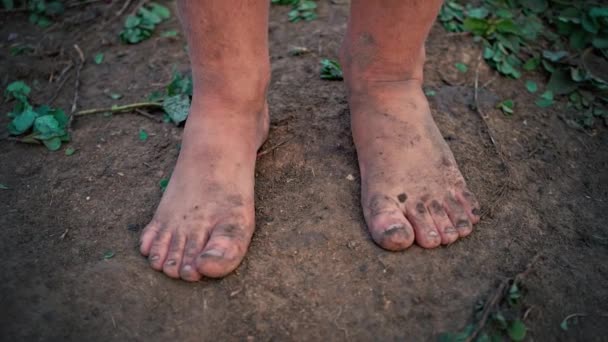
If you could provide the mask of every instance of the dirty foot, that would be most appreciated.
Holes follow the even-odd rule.
[[[377,244],[388,250],[403,250],[415,242],[423,248],[433,248],[442,244],[447,245],[470,234],[474,224],[479,221],[479,205],[474,196],[468,189],[451,152],[432,118],[427,100],[422,91],[420,81],[399,82],[369,82],[357,85],[356,90],[350,87],[349,96],[354,141],[357,149],[362,183],[362,204],[365,217],[371,236]]]
[[[254,230],[254,170],[257,150],[266,138],[268,127],[268,113],[265,104],[259,105],[226,103],[215,99],[207,101],[195,98],[185,129],[180,154],[169,183],[153,219],[143,231],[140,241],[140,252],[148,258],[151,267],[173,278],[180,278],[187,281],[197,281],[203,277],[222,277],[234,270],[241,262],[246,252]]]

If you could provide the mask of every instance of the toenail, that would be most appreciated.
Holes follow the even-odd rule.
[[[428,233],[428,235],[433,237],[438,236],[438,235],[437,231],[433,230],[430,230]]]
[[[169,259],[166,263],[167,266],[174,266],[176,265],[176,261],[172,259],[170,261]]]
[[[405,225],[399,224],[395,224],[390,226],[382,233],[386,236],[390,236],[398,234],[400,232],[402,232],[406,237],[409,235],[407,231],[404,226]]]
[[[150,262],[151,261],[155,261],[159,259],[159,255],[153,255],[149,257]]]
[[[444,231],[444,232],[448,234],[453,233],[457,232],[456,231],[454,227],[450,226],[448,227],[446,227]]]
[[[190,265],[185,265],[182,269],[184,272],[188,272],[192,271],[192,266]]]
[[[214,249],[210,249],[212,250],[207,251],[200,256],[201,258],[204,257],[210,256],[215,257],[222,257],[224,254],[224,252],[220,250]]]
[[[456,223],[456,227],[460,229],[461,228],[468,228],[469,226],[469,222],[466,220],[460,220]]]

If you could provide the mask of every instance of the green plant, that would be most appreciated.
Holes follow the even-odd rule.
[[[165,112],[165,122],[172,121],[177,125],[186,120],[188,115],[192,96],[193,86],[192,77],[189,75],[183,75],[178,72],[174,72],[172,80],[165,88],[164,92],[154,92],[147,97],[149,101],[162,102],[162,107]]]
[[[65,9],[61,1],[32,0],[27,2],[29,13],[30,11],[29,20],[30,22],[39,26],[43,28],[49,27],[53,23],[51,18],[58,15],[63,13]]]
[[[330,80],[343,80],[343,73],[340,65],[337,61],[328,59],[323,59],[321,62],[321,68],[320,75],[321,79]]]
[[[501,287],[502,291],[500,300],[493,310],[487,312],[486,320],[483,320],[484,312],[487,307],[483,301],[478,302],[475,308],[475,323],[467,325],[462,331],[454,333],[442,333],[438,339],[442,342],[455,342],[474,341],[479,342],[502,341],[508,340],[513,341],[523,341],[526,335],[528,330],[523,320],[524,310],[522,302],[523,295],[516,281],[512,281],[508,287]]]
[[[152,2],[140,7],[136,15],[130,15],[126,18],[123,30],[120,33],[120,37],[123,42],[130,44],[136,44],[151,37],[157,25],[171,16],[170,12],[168,8],[162,5]]]
[[[54,151],[59,149],[63,143],[70,140],[69,134],[67,130],[68,118],[63,110],[54,108],[44,105],[33,107],[29,102],[29,95],[32,89],[21,81],[17,81],[8,85],[5,91],[5,99],[15,101],[12,111],[8,115],[11,120],[7,128],[10,134],[14,136],[28,134],[20,140],[33,143],[41,142],[50,150]]]
[[[606,117],[608,78],[600,69],[605,69],[608,64],[608,7],[591,2],[567,2],[554,0],[483,0],[476,5],[468,4],[464,5],[455,0],[447,0],[440,11],[438,19],[449,32],[469,32],[474,36],[474,40],[482,43],[482,58],[493,68],[503,75],[517,79],[521,77],[523,72],[537,70],[539,66],[550,75],[545,92],[536,103],[541,107],[548,107],[553,103],[554,97],[579,93],[579,96],[572,97],[568,96],[570,108],[585,109],[576,121],[583,127],[590,127],[594,117]],[[539,88],[529,82],[525,85],[530,92],[534,92]],[[575,102],[585,93],[585,102]]]
[[[289,21],[293,22],[297,22],[303,20],[307,21],[311,21],[317,18],[316,10],[318,5],[313,1],[309,0],[272,0],[271,3],[279,5],[291,5],[292,7],[291,11],[288,14]]]

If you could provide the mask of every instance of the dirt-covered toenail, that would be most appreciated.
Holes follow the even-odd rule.
[[[434,237],[438,236],[438,233],[434,230],[430,230],[428,233],[429,236]]]
[[[456,231],[457,230],[453,227],[451,226],[444,228],[444,232],[447,234],[455,233]]]
[[[159,259],[159,255],[153,255],[149,257],[150,262],[151,261],[155,261]]]
[[[461,229],[470,227],[469,226],[469,222],[466,220],[458,220],[456,224],[456,228]]]
[[[177,264],[176,260],[170,259],[172,260],[168,260],[166,263],[167,266],[175,266]]]
[[[416,210],[419,214],[423,215],[427,213],[426,208],[423,202],[418,202],[416,205]]]
[[[406,237],[410,235],[409,234],[407,230],[405,229],[404,225],[398,224],[400,225],[393,225],[391,226],[386,230],[384,232],[385,237],[389,237],[389,238],[393,236],[401,233],[405,235]]]
[[[224,251],[222,250],[212,249],[207,251],[206,251],[200,256],[201,258],[208,257],[223,257],[224,255]]]

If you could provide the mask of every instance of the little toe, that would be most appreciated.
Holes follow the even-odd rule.
[[[179,274],[182,279],[186,281],[194,282],[200,280],[202,276],[198,271],[195,264],[195,260],[202,250],[206,240],[205,235],[201,234],[193,234],[187,238],[185,247],[184,254]]]
[[[466,189],[461,192],[456,192],[456,196],[462,205],[470,220],[473,224],[477,224],[480,220],[480,207],[479,203],[474,194]]]
[[[412,223],[415,233],[415,239],[418,245],[424,248],[433,248],[437,247],[442,243],[442,239],[429,212],[423,202],[419,201],[413,206],[407,207],[406,218]]]
[[[246,229],[244,226],[235,224],[218,224],[212,231],[208,242],[195,262],[196,268],[200,274],[213,278],[217,278],[222,277],[228,274],[238,267],[244,256],[251,239],[251,233],[253,229]]]
[[[160,231],[156,236],[152,242],[150,250],[148,257],[149,262],[152,268],[159,271],[163,269],[164,263],[165,262],[171,240],[173,234],[167,231]]]
[[[156,223],[151,223],[146,226],[142,232],[139,242],[140,253],[145,256],[149,255],[152,244],[153,241],[160,232],[162,227]]]
[[[449,194],[446,198],[445,203],[445,207],[449,217],[453,225],[458,232],[460,237],[465,237],[469,235],[472,231],[473,227],[471,222],[463,206],[453,195]]]
[[[163,265],[163,272],[168,276],[172,278],[180,278],[179,271],[183,258],[186,239],[183,233],[176,232],[173,236],[168,250],[166,259]]]
[[[442,205],[436,200],[432,200],[428,207],[428,211],[429,211],[437,229],[441,237],[441,243],[445,245],[449,245],[458,239],[459,235]]]
[[[395,251],[404,250],[413,244],[414,240],[414,232],[412,226],[407,220],[398,204],[389,197],[384,195],[374,195],[370,201],[370,205],[366,206],[365,216],[370,234],[375,242],[384,249]]]

